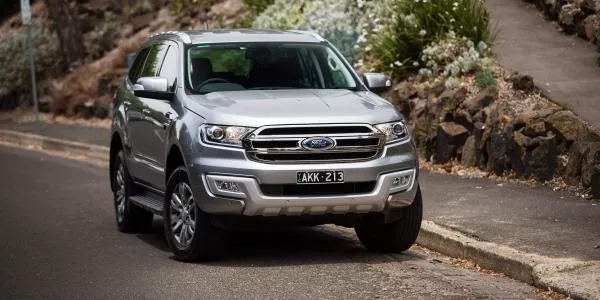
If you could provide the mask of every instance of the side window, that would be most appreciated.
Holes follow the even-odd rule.
[[[141,50],[140,50],[135,59],[135,60],[130,69],[128,75],[129,80],[133,83],[137,83],[136,82],[139,77],[140,71],[143,65],[147,55],[149,48],[145,48]]]
[[[141,77],[151,77],[156,76],[163,60],[165,54],[168,46],[163,44],[158,44],[153,46],[149,52],[140,76]]]
[[[167,78],[169,87],[172,89],[175,82],[177,78],[178,63],[177,56],[177,47],[173,46],[169,46],[165,57],[160,70],[159,75],[161,77]]]

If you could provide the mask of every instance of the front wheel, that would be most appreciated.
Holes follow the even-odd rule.
[[[420,228],[422,217],[422,198],[420,189],[418,189],[413,203],[409,206],[403,209],[401,218],[394,222],[388,223],[384,223],[383,217],[379,216],[375,218],[369,218],[362,221],[355,227],[355,231],[362,244],[369,250],[379,252],[386,252],[399,253],[407,250],[413,245],[417,238]]]
[[[203,261],[215,258],[219,252],[221,245],[221,234],[211,223],[208,215],[201,211],[196,204],[189,181],[187,172],[184,167],[179,167],[172,174],[169,179],[167,186],[167,191],[164,206],[164,228],[166,237],[169,245],[178,260],[185,261]]]

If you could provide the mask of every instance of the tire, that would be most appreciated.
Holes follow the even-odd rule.
[[[384,223],[383,216],[379,216],[363,220],[355,227],[355,231],[362,244],[370,251],[388,253],[400,253],[409,249],[415,242],[419,233],[422,217],[422,198],[420,188],[417,191],[415,199],[411,205],[403,209],[402,214],[400,219],[391,223]]]
[[[153,214],[152,213],[132,204],[129,198],[131,196],[134,189],[133,182],[130,177],[127,168],[124,157],[124,153],[121,149],[115,156],[113,169],[111,173],[115,187],[113,191],[115,212],[118,230],[122,232],[130,233],[145,232],[149,231],[152,227]]]
[[[164,228],[166,239],[177,260],[190,262],[205,261],[217,258],[222,248],[222,235],[218,228],[211,224],[209,216],[199,209],[193,196],[187,170],[183,167],[178,167],[171,175],[167,184],[167,191],[164,206]]]

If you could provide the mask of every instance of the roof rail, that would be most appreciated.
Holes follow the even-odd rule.
[[[310,35],[317,39],[318,40],[322,42],[326,40],[317,33],[311,31],[303,30],[288,30],[288,32],[297,33],[306,35]]]
[[[173,35],[177,36],[182,39],[183,43],[189,44],[190,42],[191,44],[191,39],[189,35],[183,32],[175,31],[168,31],[166,32],[162,32],[156,33],[150,36],[151,38],[162,35]]]

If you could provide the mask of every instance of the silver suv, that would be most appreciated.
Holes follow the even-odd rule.
[[[401,252],[412,246],[419,232],[422,213],[422,203],[418,180],[418,162],[413,141],[402,116],[390,103],[374,94],[389,89],[390,80],[382,74],[366,73],[359,77],[336,48],[316,34],[298,31],[216,30],[161,33],[150,38],[139,50],[124,82],[115,94],[110,153],[110,175],[118,228],[124,232],[135,232],[151,228],[153,214],[162,215],[167,242],[178,259],[188,261],[214,259],[223,249],[223,232],[227,229],[267,226],[336,224],[354,228],[362,244],[369,250],[385,252]]]

